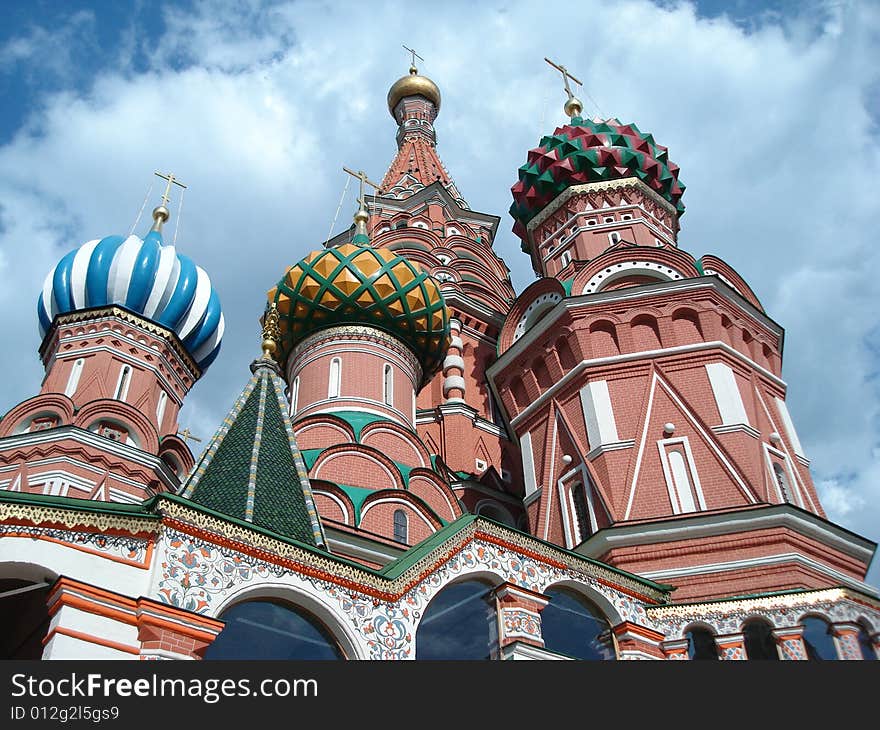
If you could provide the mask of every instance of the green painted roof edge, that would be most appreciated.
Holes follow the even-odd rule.
[[[658,583],[557,545],[543,540],[525,532],[479,515],[464,515],[411,548],[408,552],[385,566],[380,573],[392,579],[397,577],[436,547],[478,519],[488,522],[520,535],[569,556],[589,563],[624,577],[662,593],[668,593],[676,589],[672,585]]]
[[[124,514],[151,519],[159,519],[158,515],[152,513],[147,505],[147,501],[135,503],[127,503],[105,502],[88,499],[29,493],[12,492],[7,490],[0,490],[0,502],[30,504],[42,506],[55,506],[74,509],[80,511],[104,514]]]

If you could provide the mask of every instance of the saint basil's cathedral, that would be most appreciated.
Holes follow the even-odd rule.
[[[89,241],[63,256],[36,292],[43,380],[40,392],[11,408],[0,421],[0,657],[54,659],[550,659],[793,660],[876,659],[880,656],[880,594],[864,579],[877,544],[826,519],[788,405],[781,371],[783,332],[739,273],[713,254],[697,258],[677,246],[684,187],[665,147],[633,123],[584,118],[563,66],[569,120],[528,151],[512,190],[513,229],[538,278],[517,296],[494,242],[501,217],[471,209],[437,154],[435,127],[442,100],[437,85],[413,67],[387,93],[399,150],[378,185],[359,172],[360,195],[354,225],[285,270],[281,261],[254,338],[254,362],[241,364],[243,389],[201,454],[194,455],[177,418],[188,392],[219,354],[224,330],[221,297],[206,271],[163,239],[173,175],[144,237],[112,235]]]

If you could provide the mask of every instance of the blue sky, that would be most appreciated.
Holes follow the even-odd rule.
[[[534,277],[509,228],[510,187],[528,150],[563,120],[561,84],[541,58],[553,56],[585,81],[588,115],[602,113],[637,123],[668,147],[687,187],[680,245],[696,256],[713,252],[738,269],[786,332],[783,375],[789,385],[788,402],[829,517],[852,530],[880,541],[880,412],[876,222],[880,217],[878,131],[880,120],[880,10],[875,2],[670,2],[585,0],[566,6],[564,22],[528,2],[431,4],[392,2],[353,3],[208,0],[200,3],[5,1],[0,40],[0,296],[7,348],[0,412],[38,391],[41,376],[34,302],[46,273],[65,252],[87,240],[131,229],[156,169],[172,170],[188,184],[183,215],[172,220],[179,247],[208,271],[221,295],[228,323],[223,352],[189,397],[180,421],[207,440],[249,374],[246,365],[257,353],[263,296],[285,269],[325,239],[345,183],[343,163],[380,178],[393,156],[395,126],[384,105],[387,89],[409,66],[400,44],[413,45],[425,59],[422,69],[442,88],[443,106],[437,125],[440,154],[471,207],[503,217],[494,248],[505,258],[518,292]],[[355,202],[351,193],[335,230],[346,224]],[[880,586],[880,562],[875,561],[870,580]]]

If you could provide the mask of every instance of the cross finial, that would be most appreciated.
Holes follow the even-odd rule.
[[[381,192],[380,185],[377,184],[368,179],[364,171],[355,172],[347,167],[343,166],[343,170],[359,180],[359,192],[358,203],[361,208],[365,208],[364,185],[367,184],[373,187],[377,192]]]
[[[183,430],[178,432],[185,444],[187,440],[191,440],[199,442],[203,440],[193,435],[187,427]]]
[[[170,172],[167,175],[156,171],[154,174],[167,181],[165,190],[162,196],[162,204],[167,206],[170,201],[170,192],[172,184],[176,185],[186,190],[187,186],[182,183]]]
[[[353,243],[358,244],[366,244],[368,240],[366,224],[369,219],[366,209],[364,185],[367,184],[373,187],[377,192],[381,192],[380,186],[368,179],[364,171],[355,172],[347,167],[343,166],[343,170],[359,180],[359,194],[358,201],[359,207],[354,216],[355,226],[355,235],[353,239]]]
[[[402,47],[412,55],[410,73],[417,73],[416,62],[416,58],[424,62],[424,58],[417,54],[415,50],[403,45]]]
[[[562,73],[564,82],[564,86],[567,96],[567,100],[564,107],[565,113],[570,117],[579,116],[583,109],[583,105],[581,101],[574,96],[569,85],[569,78],[581,87],[582,82],[571,74],[565,66],[558,64],[546,57],[543,59],[550,65]]]

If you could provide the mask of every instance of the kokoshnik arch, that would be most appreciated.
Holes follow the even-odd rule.
[[[563,66],[569,120],[529,151],[512,188],[514,229],[538,279],[516,296],[503,258],[492,248],[500,217],[471,209],[438,155],[434,125],[441,106],[440,88],[413,66],[387,93],[399,149],[367,207],[364,173],[354,225],[268,282],[261,351],[240,394],[197,459],[178,429],[177,414],[189,390],[219,354],[224,330],[221,298],[204,270],[163,240],[168,190],[145,236],[95,238],[62,257],[39,290],[40,355],[46,374],[39,394],[11,408],[0,422],[0,611],[8,628],[0,648],[3,657],[172,659],[240,657],[382,659],[877,659],[880,599],[864,577],[877,545],[827,520],[789,411],[781,367],[783,331],[740,275],[716,256],[695,257],[677,246],[685,190],[666,148],[633,123],[584,118]]]

